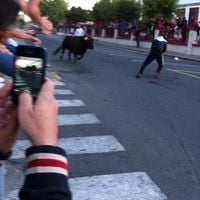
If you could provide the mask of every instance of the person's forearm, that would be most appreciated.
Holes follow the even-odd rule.
[[[18,29],[14,29],[11,33],[11,37],[12,37],[20,39],[25,39],[32,40],[33,36],[29,34],[28,34],[22,30]]]
[[[22,11],[26,14],[32,19],[34,23],[38,24],[40,27],[41,23],[41,15],[39,7],[40,1],[41,0],[30,0],[27,2],[24,0],[18,0],[18,2],[20,5]]]
[[[30,40],[34,43],[32,44],[39,45],[41,44],[41,40],[38,38],[32,35],[32,34],[36,34],[35,33],[34,29],[33,32],[28,31],[26,32],[22,30],[18,29],[16,29],[12,32],[11,32],[10,36],[15,38],[27,40]]]
[[[24,0],[17,0],[17,1],[20,6],[22,11],[27,14],[27,2]]]
[[[71,200],[71,193],[69,189],[68,182],[68,165],[65,152],[61,148],[53,146],[33,146],[26,151],[27,160],[25,172],[26,174],[24,185],[20,191],[20,200],[28,200],[26,199],[33,200],[37,199],[66,200]]]
[[[27,13],[31,18],[34,22],[40,26],[41,26],[42,21],[40,20],[42,20],[41,16],[40,7],[39,9],[40,0],[29,0],[27,7]]]

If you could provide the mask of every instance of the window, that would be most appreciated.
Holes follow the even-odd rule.
[[[198,17],[199,12],[199,8],[197,7],[195,8],[190,8],[189,15],[189,21],[190,23],[192,19],[197,19],[198,20],[199,15]]]

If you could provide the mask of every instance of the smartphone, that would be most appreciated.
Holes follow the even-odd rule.
[[[14,104],[18,104],[18,97],[21,92],[25,90],[29,90],[34,100],[36,99],[42,85],[44,81],[45,75],[45,71],[47,59],[47,50],[44,48],[36,46],[23,45],[19,45],[16,50],[16,52],[14,62],[13,85],[12,96],[12,100]]]

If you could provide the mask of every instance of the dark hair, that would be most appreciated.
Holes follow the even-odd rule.
[[[20,9],[20,7],[18,3],[17,4],[16,0],[0,0],[0,30],[4,30],[8,29],[11,25],[15,24],[18,13]]]

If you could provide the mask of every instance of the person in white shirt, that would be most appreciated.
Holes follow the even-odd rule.
[[[78,24],[75,31],[74,36],[80,37],[85,35],[85,33],[82,27],[80,27],[82,26]]]

